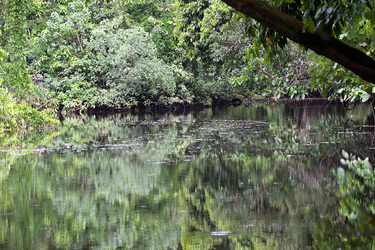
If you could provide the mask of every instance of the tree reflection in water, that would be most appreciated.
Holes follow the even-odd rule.
[[[102,118],[66,118],[58,136],[45,147],[38,147],[38,153],[23,155],[3,153],[1,160],[4,164],[0,169],[0,249],[257,249],[299,249],[327,245],[345,248],[347,240],[357,232],[347,228],[355,228],[338,213],[340,206],[339,188],[331,170],[340,167],[341,149],[357,155],[373,156],[369,144],[373,135],[370,127],[364,126],[372,109],[367,106],[360,106],[353,111],[345,111],[338,106],[252,105],[174,115],[169,114],[136,116],[128,115],[118,115]],[[361,232],[360,237],[369,246],[373,241],[371,236]],[[215,231],[231,231],[226,235],[211,235]],[[358,226],[370,224],[359,220]]]

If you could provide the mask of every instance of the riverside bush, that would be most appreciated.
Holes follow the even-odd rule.
[[[29,56],[33,73],[39,76],[41,86],[51,92],[56,107],[61,104],[66,109],[78,109],[83,110],[102,106],[115,108],[135,106],[142,104],[147,106],[156,103],[170,104],[182,100],[193,101],[193,95],[184,83],[190,80],[187,72],[177,65],[165,63],[158,55],[158,50],[152,39],[152,35],[140,27],[131,27],[123,16],[119,16],[109,19],[103,19],[97,24],[91,16],[93,11],[86,7],[82,1],[74,1],[68,5],[68,13],[54,12],[43,31],[33,41]]]

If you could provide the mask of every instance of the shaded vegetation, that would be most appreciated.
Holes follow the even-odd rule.
[[[201,113],[159,116],[147,115],[119,115],[107,118],[84,117],[64,119],[59,130],[38,130],[58,123],[54,113],[78,112],[82,114],[95,109],[110,110],[173,109],[196,104],[205,105],[227,104],[232,99],[330,97],[348,103],[373,102],[374,81],[355,70],[351,71],[328,59],[308,51],[217,0],[110,1],[56,0],[4,0],[0,4],[0,147],[0,249],[113,249],[118,248],[131,249],[262,248],[324,248],[327,244],[336,248],[354,247],[373,248],[374,194],[373,149],[373,106],[362,106],[348,113],[341,106],[316,108],[287,106],[257,106],[247,109],[206,110]],[[303,36],[329,34],[329,40],[340,40],[370,60],[374,60],[374,3],[370,1],[331,2],[271,1],[267,4],[296,19]]]
[[[218,0],[180,1],[167,0],[154,2],[146,1],[85,1],[81,0],[27,1],[6,0],[1,5],[0,57],[1,61],[2,96],[11,94],[14,98],[4,98],[11,103],[27,104],[37,110],[52,108],[59,111],[84,111],[99,108],[126,109],[132,108],[183,107],[196,103],[207,105],[223,102],[236,98],[301,98],[331,95],[333,99],[339,96],[343,101],[370,100],[374,89],[373,84],[362,80],[346,70],[322,57],[304,51],[295,44],[287,43],[287,39],[264,27]],[[271,5],[295,16],[302,21],[310,32],[321,31],[331,33],[373,57],[373,6],[367,0],[356,3],[333,3],[324,1],[317,6],[293,1],[268,1]],[[11,119],[4,112],[5,120]],[[9,123],[2,126],[8,127]]]

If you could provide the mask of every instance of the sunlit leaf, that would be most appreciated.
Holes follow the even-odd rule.
[[[345,159],[349,159],[349,154],[344,150],[342,150],[342,155]]]
[[[365,102],[369,100],[371,96],[371,95],[366,92],[362,95],[361,100],[363,102]]]

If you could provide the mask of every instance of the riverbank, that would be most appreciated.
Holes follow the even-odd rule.
[[[88,109],[83,112],[81,109],[71,109],[64,112],[64,114],[60,111],[56,112],[60,117],[66,115],[73,115],[71,114],[79,115],[83,113],[91,115],[100,114],[125,113],[123,114],[133,113],[131,114],[142,113],[159,113],[176,112],[178,113],[182,111],[193,110],[200,110],[208,108],[220,108],[230,106],[238,106],[243,104],[246,105],[257,103],[267,103],[272,104],[285,103],[289,103],[297,105],[302,105],[308,103],[318,103],[333,104],[340,103],[339,99],[332,100],[327,98],[319,98],[291,99],[246,99],[242,100],[237,98],[229,100],[222,100],[214,102],[210,105],[199,103],[193,103],[183,102],[173,103],[169,105],[162,103],[154,103],[148,106],[142,104],[138,106],[116,108],[103,106],[95,108]]]

